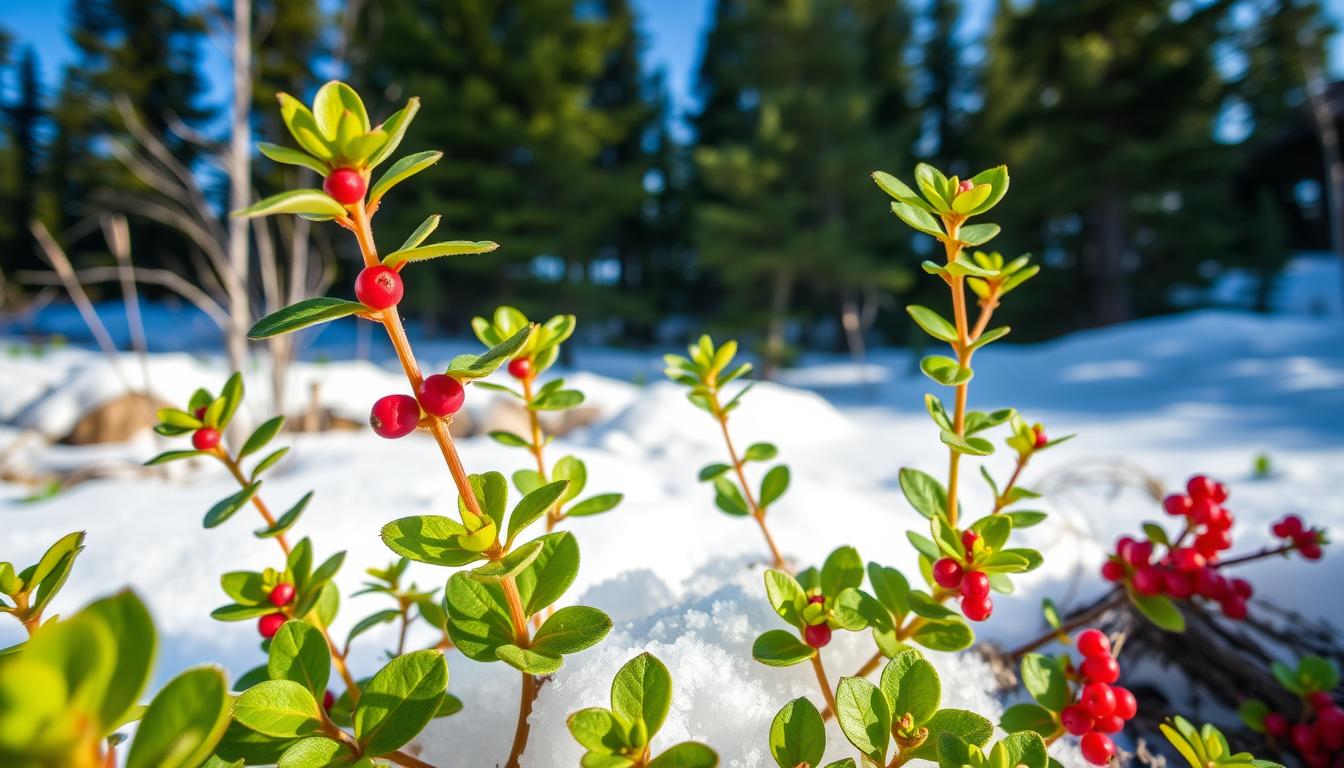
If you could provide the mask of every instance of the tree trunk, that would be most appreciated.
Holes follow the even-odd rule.
[[[1344,268],[1344,154],[1341,150],[1339,134],[1330,105],[1324,78],[1310,51],[1304,48],[1303,61],[1307,76],[1307,91],[1321,149],[1324,166],[1325,190],[1330,246]],[[1344,283],[1340,287],[1344,292]]]
[[[233,50],[232,73],[233,95],[231,111],[231,137],[228,161],[228,172],[230,184],[229,201],[230,211],[247,207],[251,198],[250,167],[251,136],[250,125],[250,109],[252,94],[251,65],[251,0],[233,0]],[[228,256],[230,268],[226,286],[230,317],[230,324],[226,342],[230,365],[237,371],[243,370],[247,355],[247,331],[251,323],[251,313],[248,295],[249,261],[249,220],[231,217],[228,226]]]
[[[1097,238],[1090,261],[1092,305],[1090,316],[1094,325],[1109,325],[1130,319],[1130,298],[1125,265],[1127,246],[1125,227],[1125,194],[1108,183],[1096,204]]]
[[[769,325],[764,354],[762,377],[767,379],[774,378],[784,358],[786,324],[793,283],[793,274],[791,269],[783,269],[775,273],[772,290]]]

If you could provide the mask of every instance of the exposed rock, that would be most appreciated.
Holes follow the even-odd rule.
[[[71,445],[83,445],[124,442],[143,430],[151,428],[156,422],[155,413],[158,409],[173,406],[145,393],[131,392],[102,402],[80,416],[73,428],[60,442]]]

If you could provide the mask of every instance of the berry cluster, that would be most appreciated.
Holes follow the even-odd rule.
[[[961,541],[964,548],[967,565],[963,565],[950,557],[944,557],[935,562],[932,569],[934,581],[940,587],[961,594],[961,608],[964,615],[970,620],[979,622],[987,620],[993,612],[993,603],[990,596],[991,584],[987,574],[973,569],[970,564],[974,562],[974,546],[980,537],[975,531],[967,530],[961,535]]]
[[[809,646],[819,649],[829,644],[832,638],[833,631],[828,622],[824,606],[825,602],[825,596],[819,594],[808,597],[808,604],[803,613],[803,618],[806,623],[804,630],[804,640]]]
[[[268,595],[268,601],[277,608],[282,609],[292,603],[296,595],[296,590],[293,584],[285,582],[281,582],[271,589]],[[269,640],[274,637],[288,618],[283,611],[264,615],[258,621],[258,632],[264,638]]]
[[[1274,536],[1284,540],[1290,550],[1295,549],[1307,560],[1318,560],[1323,556],[1322,545],[1323,537],[1322,532],[1318,529],[1306,527],[1301,518],[1293,514],[1289,514],[1273,525],[1271,529]]]
[[[1327,691],[1317,691],[1307,695],[1305,712],[1297,723],[1293,723],[1287,715],[1277,712],[1270,712],[1264,716],[1263,724],[1265,732],[1274,739],[1289,743],[1297,751],[1308,768],[1325,768],[1339,765],[1344,756],[1344,712]]]
[[[1126,535],[1119,539],[1114,553],[1102,566],[1102,576],[1110,581],[1125,584],[1136,594],[1151,597],[1161,595],[1180,600],[1188,600],[1197,596],[1219,604],[1224,615],[1233,619],[1244,619],[1247,614],[1247,603],[1253,592],[1251,584],[1243,579],[1225,577],[1217,570],[1220,554],[1232,545],[1230,530],[1234,520],[1223,504],[1228,497],[1227,487],[1203,475],[1196,475],[1189,480],[1186,494],[1173,494],[1164,499],[1163,506],[1167,514],[1185,518],[1185,532],[1174,542],[1162,541],[1168,551],[1160,557],[1154,558],[1157,544],[1153,539],[1138,540]],[[1189,546],[1183,543],[1192,536],[1194,541]]]
[[[1112,654],[1110,640],[1099,630],[1091,628],[1078,633],[1075,640],[1083,658],[1077,670],[1070,673],[1081,683],[1076,701],[1063,709],[1060,714],[1061,724],[1068,733],[1081,737],[1080,748],[1085,759],[1096,765],[1107,765],[1117,749],[1108,734],[1119,732],[1127,721],[1133,718],[1137,711],[1137,700],[1127,688],[1113,685],[1119,678],[1120,666]]]

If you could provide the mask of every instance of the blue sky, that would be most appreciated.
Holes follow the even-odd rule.
[[[680,111],[694,104],[693,85],[694,70],[700,57],[702,39],[714,0],[633,0],[641,15],[641,27],[648,40],[648,66],[664,70],[675,103]],[[48,93],[59,84],[61,67],[73,57],[65,25],[65,16],[70,3],[79,0],[22,0],[2,3],[6,6],[0,25],[16,35],[19,45],[32,44],[38,52]],[[205,68],[210,85],[210,100],[223,104],[228,81],[226,52],[212,45],[207,47]],[[987,23],[992,3],[988,0],[968,0],[968,29],[980,29]],[[1331,46],[1332,71],[1338,76],[1344,73],[1344,34],[1336,36]],[[1335,19],[1344,21],[1344,0],[1325,0],[1325,6]],[[323,0],[324,4],[339,5],[339,0]],[[200,0],[183,0],[190,6]]]

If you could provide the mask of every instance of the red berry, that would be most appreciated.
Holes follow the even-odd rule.
[[[1303,723],[1299,723],[1292,726],[1291,731],[1291,741],[1295,749],[1304,754],[1310,753],[1316,750],[1317,743],[1314,730],[1309,726]]]
[[[975,544],[980,538],[978,534],[972,530],[967,530],[962,533],[961,540],[968,557],[971,555]]]
[[[1137,541],[1128,546],[1125,557],[1129,564],[1135,567],[1145,566],[1150,562],[1153,550],[1153,544],[1149,541]]]
[[[1040,449],[1044,447],[1049,443],[1048,438],[1044,431],[1040,429],[1033,429],[1034,435],[1034,441],[1033,448]]]
[[[1190,514],[1192,509],[1193,501],[1189,496],[1182,494],[1169,494],[1163,501],[1163,507],[1167,514],[1175,516],[1182,516]]]
[[[1321,558],[1323,553],[1322,549],[1314,533],[1309,533],[1308,535],[1300,536],[1296,539],[1295,545],[1304,558],[1310,560],[1317,560]]]
[[[338,202],[347,206],[354,205],[364,198],[366,182],[359,172],[349,168],[336,168],[326,178],[323,185],[324,191]]]
[[[407,395],[396,394],[384,396],[375,402],[370,413],[370,424],[377,435],[389,439],[403,437],[416,429],[420,419],[420,408],[416,399]]]
[[[1263,722],[1266,733],[1272,737],[1277,739],[1281,739],[1288,735],[1290,727],[1290,722],[1286,716],[1277,712],[1271,712],[1265,716]]]
[[[816,594],[818,595],[813,595],[808,598],[808,604],[824,604],[825,600],[824,595]]]
[[[1163,587],[1163,580],[1161,572],[1156,567],[1146,566],[1136,570],[1132,578],[1133,589],[1140,594],[1150,596],[1159,595]]]
[[[1216,491],[1216,483],[1210,478],[1204,475],[1195,475],[1188,480],[1187,487],[1187,492],[1193,499],[1209,498],[1215,495]]]
[[[1092,656],[1085,659],[1081,666],[1082,675],[1091,683],[1109,684],[1118,680],[1120,669],[1118,662],[1111,656]],[[1095,717],[1102,713],[1093,712]]]
[[[1322,691],[1317,691],[1307,695],[1306,699],[1314,711],[1319,712],[1329,709],[1333,709],[1335,706],[1334,702],[1329,693]]]
[[[1086,760],[1092,764],[1100,766],[1109,764],[1115,753],[1115,745],[1109,737],[1101,733],[1092,732],[1083,735],[1080,741],[1081,752]]]
[[[1331,708],[1318,711],[1317,719],[1314,727],[1318,743],[1329,751],[1334,752],[1344,749],[1344,712],[1337,708]]]
[[[1063,709],[1060,714],[1060,721],[1064,728],[1072,735],[1082,735],[1089,732],[1093,729],[1094,718],[1078,704],[1071,704]]]
[[[1235,595],[1228,595],[1221,603],[1223,614],[1228,618],[1236,620],[1241,620],[1247,617],[1248,611],[1245,598]]]
[[[807,644],[814,648],[821,648],[826,646],[831,641],[832,635],[832,629],[825,623],[815,625],[809,625],[804,628],[804,639]]]
[[[1221,504],[1226,501],[1230,494],[1228,487],[1223,483],[1219,482],[1215,482],[1211,496],[1217,502]]]
[[[987,620],[992,613],[993,609],[992,599],[988,596],[984,596],[979,598],[973,598],[968,596],[962,598],[961,603],[962,612],[968,619],[978,622]]]
[[[329,712],[335,704],[335,695],[329,690],[325,690],[323,697],[323,706],[324,710]]]
[[[195,449],[199,451],[208,451],[213,449],[219,444],[221,437],[220,433],[216,429],[209,427],[202,427],[194,432],[192,436],[192,444]]]
[[[1195,587],[1197,594],[1207,599],[1216,600],[1221,600],[1223,596],[1227,594],[1228,590],[1226,579],[1213,568],[1206,567],[1195,572]]]
[[[976,571],[968,571],[963,576],[961,584],[961,591],[964,597],[975,600],[987,598],[991,589],[989,577],[984,573]]]
[[[286,615],[279,613],[273,613],[261,617],[258,622],[258,630],[260,635],[264,638],[268,639],[273,638],[287,619]]]
[[[291,603],[295,597],[296,591],[293,584],[283,582],[276,585],[271,591],[268,596],[268,600],[277,607],[283,607]]]
[[[420,405],[427,413],[439,417],[445,417],[454,414],[462,407],[465,397],[464,387],[456,378],[443,374],[432,374],[424,379],[418,391]]]
[[[1123,536],[1116,540],[1115,554],[1122,559],[1128,561],[1128,549],[1135,543],[1135,539],[1129,536]]]
[[[1163,588],[1166,594],[1177,599],[1187,599],[1195,594],[1195,585],[1194,580],[1188,573],[1176,571],[1166,571],[1163,575]]]
[[[942,558],[933,564],[932,572],[935,583],[947,590],[956,590],[961,586],[963,575],[963,570],[960,564],[950,558]]]
[[[1171,553],[1172,563],[1179,571],[1195,571],[1205,566],[1206,560],[1198,551],[1193,548],[1187,547],[1181,547]]]
[[[526,358],[515,358],[509,362],[507,368],[509,373],[514,377],[521,380],[526,378],[532,373],[532,364],[530,359]]]
[[[1294,514],[1289,514],[1282,519],[1277,525],[1282,527],[1285,532],[1283,537],[1294,537],[1303,532],[1305,529],[1302,519],[1298,516]]]
[[[1127,721],[1133,718],[1137,713],[1137,702],[1136,698],[1132,692],[1125,688],[1117,686],[1112,686],[1112,691],[1116,700],[1115,708],[1112,714],[1122,720]]]
[[[355,293],[358,300],[363,304],[374,310],[384,310],[397,304],[403,297],[405,287],[397,270],[381,265],[375,265],[364,268],[357,277],[355,284]]]
[[[1100,630],[1093,628],[1082,630],[1075,639],[1078,649],[1085,657],[1100,656],[1110,657],[1111,651],[1111,644],[1109,638]]]
[[[1125,575],[1125,568],[1120,562],[1113,560],[1108,560],[1102,565],[1101,574],[1106,581],[1116,582],[1121,580]]]
[[[1211,520],[1220,512],[1220,508],[1211,498],[1205,497],[1194,499],[1191,509],[1191,517],[1194,523],[1207,526],[1211,524]]]
[[[1253,593],[1253,586],[1247,581],[1240,578],[1233,578],[1228,583],[1232,592],[1244,599],[1249,599]]]
[[[1124,725],[1124,720],[1114,714],[1096,719],[1094,725],[1095,730],[1102,733],[1116,733],[1122,730]]]

